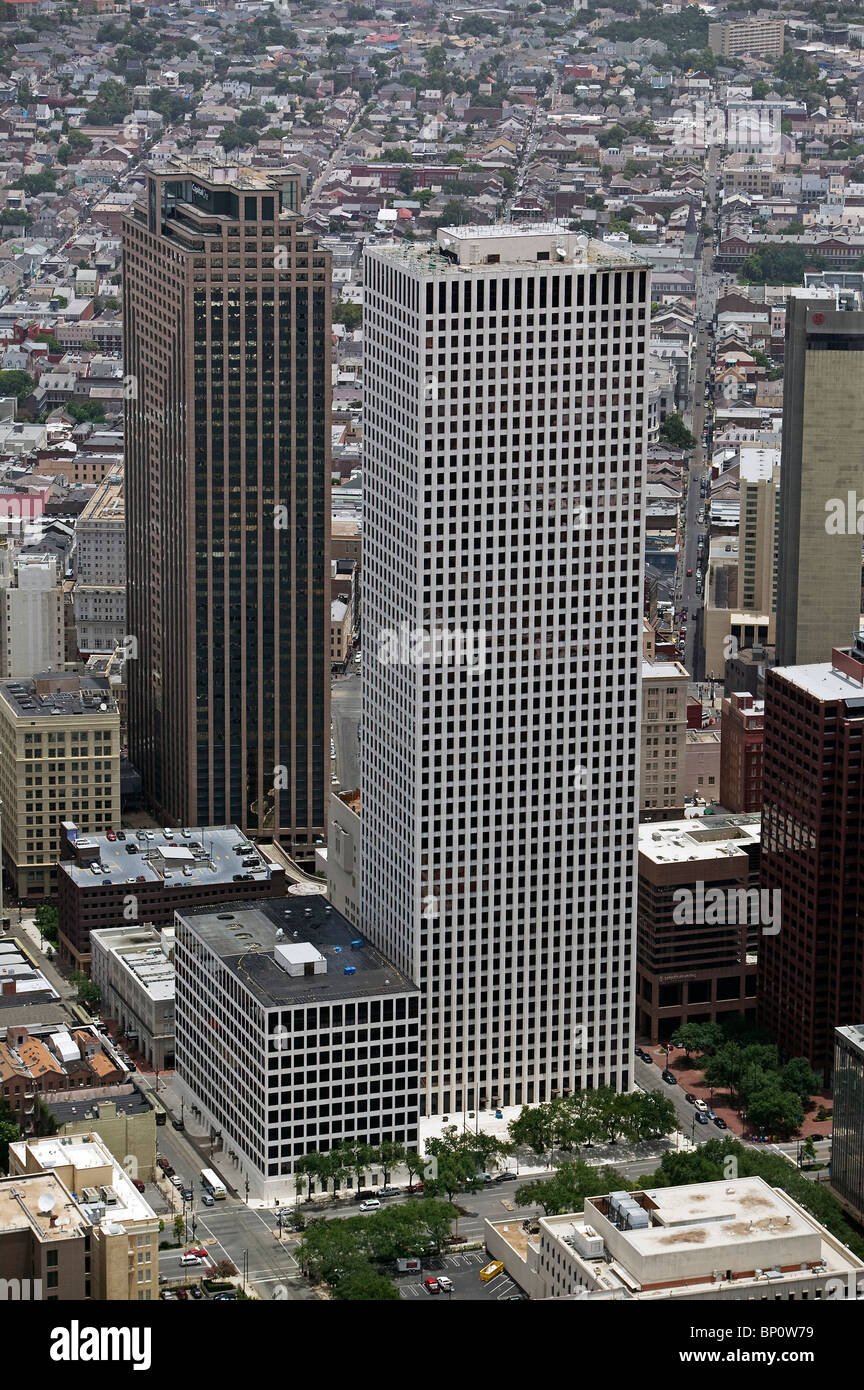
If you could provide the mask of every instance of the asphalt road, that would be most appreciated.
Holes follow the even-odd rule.
[[[335,752],[333,769],[340,791],[352,791],[360,787],[360,769],[358,732],[362,707],[361,677],[358,669],[345,676],[336,680],[331,689],[331,729]]]

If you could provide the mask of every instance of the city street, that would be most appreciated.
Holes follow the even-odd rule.
[[[339,786],[331,785],[333,790],[352,791],[360,787],[359,739],[358,734],[362,708],[361,680],[359,670],[355,671],[334,681],[331,692],[331,728],[335,751],[334,774]]]

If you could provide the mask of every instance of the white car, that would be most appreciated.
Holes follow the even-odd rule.
[[[695,1109],[702,1112],[707,1112],[709,1107],[705,1101],[701,1099],[697,1099],[695,1102]]]
[[[451,1279],[446,1276],[440,1275],[436,1277],[439,1288],[442,1292],[449,1293],[453,1291],[453,1285]]]
[[[360,1212],[368,1212],[377,1211],[381,1206],[381,1202],[375,1198],[365,1200],[361,1203],[359,1208]]]

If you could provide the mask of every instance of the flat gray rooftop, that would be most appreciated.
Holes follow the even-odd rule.
[[[251,908],[246,902],[177,913],[178,917],[189,924],[205,943],[267,1008],[410,992],[417,993],[417,986],[364,940],[358,931],[320,895],[265,899]],[[293,977],[274,962],[275,945],[310,942],[327,960],[327,973]],[[345,975],[345,967],[352,967],[356,973]]]
[[[179,828],[167,837],[162,829],[124,830],[125,840],[109,839],[106,834],[79,836],[79,842],[98,846],[99,862],[107,868],[107,873],[94,874],[89,866],[63,860],[60,866],[81,889],[96,889],[112,883],[137,883],[139,876],[147,883],[161,882],[168,892],[172,887],[222,883],[238,874],[249,874],[253,879],[265,882],[276,872],[284,877],[281,865],[273,863],[235,826],[190,828],[186,837]],[[137,846],[137,853],[128,853],[128,845]]]

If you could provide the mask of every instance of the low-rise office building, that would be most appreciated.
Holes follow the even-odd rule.
[[[665,1299],[759,1301],[820,1299],[842,1297],[848,1281],[853,1287],[864,1268],[864,1262],[784,1192],[757,1176],[632,1192],[616,1192],[586,1199],[583,1212],[540,1218],[537,1235],[526,1235],[519,1222],[486,1221],[486,1244],[491,1256],[502,1261],[509,1276],[533,1298]]]
[[[233,1154],[252,1195],[284,1198],[293,1195],[291,1175],[300,1156],[350,1140],[376,1145],[389,1141],[416,1147],[418,1137],[420,996],[415,984],[357,935],[355,929],[317,892],[247,905],[236,903],[176,914],[176,1083],[187,1104],[221,1135],[223,1147]]]
[[[97,1134],[114,1157],[131,1177],[146,1181],[155,1180],[155,1169],[157,1112],[147,1095],[132,1082],[103,1089],[90,1088],[72,1093],[67,1092],[47,1093],[42,1096],[43,1105],[58,1126],[57,1133],[63,1135]]]
[[[9,1183],[21,1176],[52,1174],[73,1198],[76,1208],[89,1222],[90,1249],[89,1291],[87,1268],[85,1263],[85,1297],[108,1301],[148,1301],[158,1297],[158,1255],[159,1219],[97,1134],[92,1132],[78,1136],[58,1136],[18,1141],[9,1145]],[[68,1209],[57,1220],[69,1219]]]
[[[637,933],[637,1034],[653,1041],[664,1041],[683,1023],[715,1021],[735,1012],[754,1017],[757,972],[756,955],[760,929],[758,892],[760,819],[759,815],[701,817],[639,826]]]
[[[151,925],[160,930],[172,923],[175,911],[208,904],[283,895],[293,867],[274,844],[252,844],[236,826],[124,831],[109,835],[81,835],[77,824],[66,827],[64,858],[58,867],[59,954],[64,962],[79,969],[90,969],[90,931],[127,925]]]
[[[151,1065],[156,1071],[174,1068],[174,1005],[173,926],[163,928],[161,932],[150,926],[124,926],[91,931],[91,978],[100,990],[100,1013],[117,1021],[119,1031]]]

